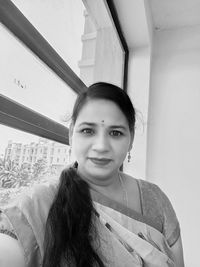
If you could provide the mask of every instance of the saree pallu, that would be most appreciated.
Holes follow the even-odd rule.
[[[98,237],[93,245],[102,259],[106,267],[166,267],[173,267],[174,265],[172,252],[164,236],[145,218],[141,221],[135,216],[127,216],[125,207],[119,207],[118,203],[106,199],[105,197],[94,192],[91,192],[97,214],[95,221]],[[57,189],[57,185],[50,185],[35,187],[33,193],[24,196],[21,200],[13,206],[7,208],[4,212],[11,223],[21,245],[24,251],[24,255],[27,267],[37,267],[42,266],[42,260],[44,252],[43,247],[45,228],[48,213]],[[109,201],[111,202],[116,209],[111,207]],[[120,208],[124,209],[122,213]]]
[[[171,267],[175,266],[173,259],[173,255],[171,250],[165,238],[159,231],[147,224],[138,221],[110,208],[95,202],[94,204],[99,216],[100,224],[98,225],[99,237],[100,235],[102,253],[105,257],[105,266],[125,266],[129,267],[134,266],[157,267]]]

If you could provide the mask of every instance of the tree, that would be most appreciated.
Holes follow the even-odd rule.
[[[10,188],[15,187],[18,185],[18,180],[17,182],[19,169],[18,167],[15,163],[15,162],[9,159],[7,160],[1,160],[0,165],[0,187],[6,188]]]
[[[27,186],[31,185],[33,178],[32,180],[33,176],[32,178],[31,164],[29,163],[23,163],[19,169],[18,170],[18,185],[21,186]]]
[[[33,166],[32,170],[33,174],[33,179],[36,180],[46,173],[47,171],[47,163],[45,159],[39,159]]]

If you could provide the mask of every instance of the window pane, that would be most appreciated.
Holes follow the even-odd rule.
[[[19,194],[23,190],[39,183],[47,183],[58,179],[61,171],[69,162],[69,152],[68,154],[69,146],[65,145],[29,134],[4,126],[0,124],[1,139],[0,144],[0,206],[7,204]]]
[[[124,63],[124,50],[122,46],[115,27],[108,7],[106,1],[83,0],[84,4],[86,8],[84,15],[85,15],[85,21],[84,32],[82,38],[83,43],[82,56],[81,60],[79,64],[81,71],[81,78],[86,84],[90,84],[94,82],[101,81],[110,82],[122,87],[123,83]]]
[[[11,0],[23,14],[40,33],[66,62],[79,77],[80,71],[78,65],[78,61],[80,60],[81,56],[82,47],[81,36],[83,32],[84,24],[84,6],[81,0],[61,0],[57,1],[53,0],[44,1],[40,0],[25,0]]]
[[[33,25],[59,54],[79,77],[80,77],[87,86],[94,82],[101,81],[110,82],[122,87],[123,82],[124,64],[124,51],[120,41],[108,7],[105,1],[83,0],[62,0],[56,1],[52,0],[46,1],[39,0],[35,1],[11,0]]]
[[[44,115],[60,123],[63,123],[63,116],[71,114],[71,111],[77,94],[56,75],[37,57],[11,34],[5,27],[0,24],[0,37],[1,43],[0,56],[1,60],[0,67],[1,78],[0,83],[0,93]]]

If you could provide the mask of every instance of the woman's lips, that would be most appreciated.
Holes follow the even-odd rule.
[[[111,161],[111,159],[105,158],[89,158],[90,160],[91,161],[95,164],[97,165],[104,166],[110,163]]]

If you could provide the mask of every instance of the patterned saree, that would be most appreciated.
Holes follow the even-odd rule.
[[[170,267],[175,266],[172,253],[167,241],[163,234],[154,227],[154,223],[144,216],[115,202],[98,193],[91,190],[92,197],[97,214],[95,220],[98,237],[98,241],[94,241],[94,246],[101,257],[106,267],[137,267],[141,266],[150,267]],[[4,214],[8,219],[13,229],[11,229],[16,235],[23,249],[27,267],[38,267],[42,265],[43,250],[43,246],[45,227],[49,209],[53,200],[56,190],[56,185],[50,185],[46,186],[37,186],[32,193],[24,196],[18,203],[4,210]]]
[[[150,222],[149,219],[133,210],[131,210],[116,202],[104,196],[97,192],[92,192],[94,203],[100,222],[98,225],[99,234],[101,242],[101,250],[103,247],[103,254],[107,260],[107,265],[105,259],[105,266],[126,266],[129,267],[134,266],[157,267],[170,267],[175,266],[173,260],[173,255],[171,250],[164,235],[154,227],[154,222]]]

